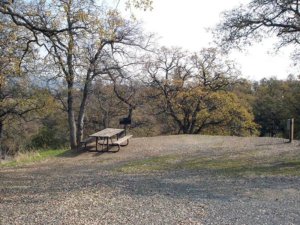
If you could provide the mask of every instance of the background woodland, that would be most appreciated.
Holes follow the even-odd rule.
[[[107,127],[120,127],[119,120],[125,117],[131,118],[130,132],[135,136],[150,136],[174,134],[199,134],[244,136],[255,135],[259,136],[286,137],[287,133],[286,129],[287,119],[295,118],[295,137],[300,139],[300,79],[295,75],[290,75],[285,81],[274,78],[251,81],[243,78],[234,62],[227,58],[221,48],[206,48],[198,52],[188,52],[178,48],[167,48],[156,44],[154,35],[143,32],[142,25],[133,18],[124,18],[119,11],[103,4],[98,6],[94,1],[67,0],[36,1],[0,1],[0,139],[2,155],[37,149],[52,149],[66,147],[76,149],[82,139],[90,134]],[[135,7],[145,9],[151,7],[151,1],[129,1],[127,7]],[[225,30],[217,32],[224,34]]]

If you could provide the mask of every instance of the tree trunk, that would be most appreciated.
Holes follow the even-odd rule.
[[[77,129],[77,144],[78,146],[83,139],[84,122],[85,113],[85,109],[80,107],[79,116],[78,114]]]
[[[183,134],[189,134],[188,127],[189,126],[184,126],[182,130]]]
[[[0,144],[1,158],[4,160],[6,156],[5,148],[2,146],[2,142],[3,128],[3,121],[0,121]]]
[[[72,150],[76,150],[77,149],[76,134],[76,127],[74,111],[73,106],[73,84],[69,83],[68,86],[68,121],[70,136],[70,146]]]
[[[78,116],[77,127],[77,146],[81,142],[83,138],[84,124],[84,120],[85,116],[86,106],[88,95],[89,85],[90,83],[89,78],[89,74],[88,74],[86,82],[83,90],[83,94],[82,99]]]
[[[192,114],[190,127],[189,128],[189,132],[190,134],[194,134],[195,132],[195,128],[197,121],[197,116],[200,111],[200,105],[201,101],[199,100],[197,103],[197,104]]]
[[[74,84],[74,75],[75,75],[73,62],[74,46],[74,38],[72,28],[73,23],[71,22],[70,13],[70,4],[68,4],[67,19],[68,25],[69,31],[68,29],[68,34],[69,38],[67,52],[67,62],[68,72],[66,75],[66,79],[68,86],[68,121],[70,132],[70,146],[72,150],[77,150],[76,129],[75,115],[73,106],[74,98],[73,94]]]

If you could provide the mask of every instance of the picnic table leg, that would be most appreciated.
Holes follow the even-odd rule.
[[[96,137],[96,151],[98,151],[98,137]]]
[[[107,152],[109,149],[109,137],[107,137]]]

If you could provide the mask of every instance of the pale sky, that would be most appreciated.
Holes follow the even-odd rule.
[[[136,17],[144,21],[144,31],[156,33],[159,38],[159,44],[169,47],[174,46],[181,47],[184,49],[192,51],[199,51],[201,48],[213,46],[212,41],[212,36],[206,29],[215,26],[220,20],[220,12],[231,9],[239,4],[249,2],[249,0],[221,0],[217,1],[197,0],[154,0],[153,10],[145,12],[135,12]],[[246,52],[242,53],[235,51],[231,53],[230,58],[237,62],[244,78],[252,80],[260,80],[261,78],[275,76],[280,79],[285,79],[289,74],[293,73],[297,76],[296,69],[292,67],[292,62],[289,57],[291,53],[291,48],[285,49],[276,54],[272,54],[273,50],[273,44],[274,40],[269,39],[247,48]]]

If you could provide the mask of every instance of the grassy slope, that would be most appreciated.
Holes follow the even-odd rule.
[[[67,154],[70,154],[70,151],[65,149],[59,149],[57,150],[43,150],[25,153],[22,153],[18,155],[11,161],[4,161],[0,163],[0,168],[3,167],[14,167],[22,165],[25,165],[38,162],[51,158],[59,157],[59,156]]]
[[[287,153],[276,155],[260,155],[259,149],[246,152],[238,152],[235,156],[223,154],[217,157],[209,157],[181,155],[179,154],[175,155],[159,156],[145,159],[141,159],[126,163],[116,169],[117,171],[127,173],[141,173],[157,171],[180,170],[204,170],[217,173],[221,175],[246,176],[257,175],[285,175],[300,176],[300,151],[297,153]]]
[[[300,150],[279,151],[275,155],[272,151],[260,147],[255,149],[254,145],[246,150],[240,150],[239,147],[233,147],[230,143],[231,149],[228,149],[221,144],[221,145],[217,147],[223,151],[213,150],[213,154],[209,156],[203,154],[201,150],[192,154],[185,154],[185,149],[179,152],[174,153],[170,147],[169,154],[160,156],[148,156],[145,158],[141,157],[127,161],[125,159],[121,159],[122,163],[114,165],[115,171],[122,173],[133,173],[135,174],[162,171],[185,170],[200,171],[206,171],[223,175],[232,176],[273,175],[283,175],[300,176]],[[18,156],[15,160],[8,162],[0,163],[0,167],[11,167],[38,162],[51,158],[57,158],[63,156],[74,154],[68,150],[46,150],[25,154]],[[282,146],[275,146],[279,148],[286,148]]]

